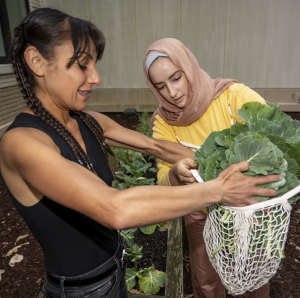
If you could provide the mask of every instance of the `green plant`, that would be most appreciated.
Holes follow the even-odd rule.
[[[140,114],[139,115],[139,122],[141,122],[137,125],[136,130],[137,131],[149,137],[152,137],[151,130],[151,119],[152,115],[150,113],[144,112]],[[145,154],[143,154],[144,159],[149,161],[151,160],[155,161],[155,158],[156,157]]]
[[[243,174],[257,177],[259,176],[273,174],[280,174],[284,179],[278,182],[266,184],[258,187],[271,188],[279,190],[278,198],[295,187],[300,184],[297,178],[299,174],[300,156],[300,122],[291,118],[279,110],[279,106],[276,104],[268,106],[263,105],[257,102],[246,103],[238,112],[238,115],[247,123],[244,125],[237,123],[230,128],[219,132],[212,132],[198,151],[197,149],[194,160],[199,164],[200,175],[204,181],[208,181],[218,177],[218,175],[229,166],[244,160],[249,162],[250,169]],[[254,197],[259,201],[263,201],[274,198],[261,197]],[[290,203],[295,203],[298,197],[294,197],[289,200]]]
[[[116,156],[118,161],[128,161],[128,149],[119,148],[117,147],[113,147],[111,146],[112,151],[113,151]],[[109,154],[109,158],[113,166],[116,166],[116,163],[114,158],[110,155]]]
[[[127,269],[125,277],[128,291],[129,291],[135,286],[136,280],[136,276],[139,280],[139,287],[141,291],[148,295],[152,295],[157,293],[160,289],[160,288],[165,286],[166,273],[156,270],[152,267],[141,269],[140,268],[138,272],[135,267],[128,269]]]
[[[292,119],[284,113],[280,111],[278,104],[273,104],[263,105],[257,102],[251,102],[245,104],[238,112],[239,117],[246,122],[244,125],[237,123],[230,128],[219,132],[212,132],[198,151],[197,151],[194,158],[195,162],[199,164],[199,169],[200,175],[205,182],[214,179],[224,170],[231,165],[246,160],[249,164],[249,170],[242,174],[255,177],[272,174],[279,174],[284,178],[280,181],[266,184],[256,187],[276,189],[279,193],[276,197],[280,197],[300,184],[298,180],[300,161],[300,122]],[[261,243],[260,247],[267,251],[267,257],[271,257],[270,253],[272,245],[278,245],[276,252],[280,258],[284,257],[282,235],[276,236],[276,229],[279,229],[281,222],[274,223],[272,212],[264,216],[264,221],[260,221],[261,215],[255,212],[256,221],[268,231],[267,242],[263,238],[259,238]],[[233,255],[236,254],[234,242],[234,232],[235,227],[232,226],[232,215],[228,209],[226,210],[220,206],[214,205],[220,215],[219,221],[226,225],[229,233],[225,238],[228,240],[220,244],[212,253],[212,255],[218,252],[223,246],[228,247],[229,252]],[[263,197],[257,196],[254,198],[261,202],[275,198],[275,197]],[[295,196],[288,201],[292,204],[296,202],[300,197]],[[251,239],[257,239],[258,235],[250,235]],[[280,221],[285,220],[283,211]]]
[[[137,131],[149,137],[151,137],[151,119],[152,115],[150,113],[144,112],[138,115],[140,124],[139,122],[138,126],[137,124],[136,131]]]
[[[123,240],[127,247],[131,247],[135,244],[134,243],[133,239],[135,238],[134,233],[137,229],[138,228],[131,228],[133,229],[122,230],[120,231],[121,237],[122,235]]]
[[[142,256],[142,251],[143,247],[135,244],[136,245],[134,245],[127,249],[127,255],[131,260],[131,262],[134,262],[134,266],[136,270],[138,269],[137,266],[137,261],[141,259],[143,255]]]

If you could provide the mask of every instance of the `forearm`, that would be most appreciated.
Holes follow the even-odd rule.
[[[117,189],[112,197],[111,204],[116,205],[114,224],[113,228],[118,229],[125,229],[135,227],[145,226],[165,221],[182,216],[210,205],[219,202],[221,197],[218,192],[215,192],[217,181],[212,181],[207,183],[190,185],[179,187],[155,186],[144,186],[118,191]],[[95,216],[97,216],[97,211],[95,208]],[[98,221],[101,221],[101,219],[94,218]]]
[[[144,153],[161,159],[169,163],[174,164],[180,159],[189,158],[193,159],[195,153],[191,150],[179,144],[168,141],[152,139],[141,134],[137,134],[135,137],[136,143],[124,143],[113,139],[107,138],[108,143],[110,146],[121,147],[119,148],[129,149]],[[137,141],[140,139],[140,142]]]
[[[174,164],[181,159],[188,158],[194,159],[194,154],[196,153],[182,145],[168,141],[153,139],[155,143],[155,145],[154,149],[149,149],[154,153],[157,155],[151,154],[152,155],[161,159],[169,163]]]

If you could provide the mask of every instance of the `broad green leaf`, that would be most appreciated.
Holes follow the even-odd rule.
[[[216,143],[220,146],[224,147],[228,146],[226,144],[226,139],[227,137],[230,133],[230,129],[224,129],[221,133],[216,136],[215,139]]]
[[[234,136],[232,135],[228,135],[225,142],[226,142],[227,147],[231,147],[231,146],[234,141]]]
[[[295,130],[295,134],[299,136],[300,136],[300,121],[299,121],[295,119],[294,118],[293,122]]]
[[[134,168],[133,169],[133,164],[129,163],[130,164],[126,164],[122,161],[120,161],[120,165],[126,169],[129,173],[133,173],[132,172]]]
[[[217,160],[221,162],[222,161],[225,159],[226,159],[226,153],[225,155],[226,149],[224,148],[219,148],[216,152]]]
[[[286,153],[290,150],[291,146],[292,145],[289,145],[285,139],[279,136],[275,135],[266,135],[267,138],[275,145],[284,153]]]
[[[149,163],[146,164],[141,163],[137,165],[136,170],[136,171],[140,171],[138,172],[143,173],[148,170],[148,167],[149,169],[152,165],[153,164]]]
[[[204,156],[206,158],[217,149],[217,144],[215,140],[215,139],[219,134],[219,132],[217,131],[213,132],[212,132],[205,141],[203,145],[202,144]]]
[[[261,119],[251,125],[250,127],[250,131],[255,132],[262,135],[266,135],[270,134],[275,135],[279,132],[280,128],[281,127],[279,122],[277,123],[276,121],[275,123],[265,119]]]
[[[207,166],[205,170],[205,181],[208,181],[217,178],[217,177],[221,171],[221,166],[217,159],[217,152],[214,152],[212,155],[207,158]]]
[[[156,173],[157,171],[158,170],[154,167],[150,167],[152,168],[148,169],[149,172],[153,172]]]
[[[228,167],[230,166],[228,161],[227,160],[223,160],[222,162],[221,160],[221,166],[222,170],[224,170]]]
[[[163,272],[158,271],[153,268],[154,267],[150,267],[146,269],[144,269],[143,276],[139,281],[140,290],[146,294],[149,295],[153,295],[157,293],[160,289],[160,287],[164,287],[165,286],[165,282],[166,274]]]
[[[242,133],[234,138],[234,145],[238,143],[242,143],[249,140],[253,140],[268,139],[267,137],[259,134],[255,132],[247,131],[249,132],[243,133]]]
[[[299,177],[299,167],[297,163],[294,158],[292,158],[286,153],[284,153],[283,157],[288,163],[288,172],[292,173],[293,174],[297,177]]]
[[[154,232],[156,228],[156,224],[152,225],[144,227],[138,228],[145,234],[150,234],[154,233]]]
[[[273,103],[266,101],[266,104],[270,107],[275,109],[275,114],[280,113],[281,113],[280,109],[280,105],[277,103]]]
[[[249,125],[256,122],[257,120],[261,119],[265,119],[269,120],[275,113],[275,109],[270,107],[266,105],[262,105],[261,103],[257,102],[249,102],[245,104],[244,104],[242,108],[238,110],[238,116],[243,120]]]
[[[237,122],[237,123],[234,124],[230,129],[230,134],[234,136],[236,136],[240,134],[248,131],[249,129],[248,125],[244,125]]]
[[[241,143],[237,143],[234,148],[234,152],[235,154],[231,156],[229,161],[230,165],[238,163],[245,160],[249,163],[250,169],[253,172],[257,174],[267,175],[269,171],[273,171],[281,166],[283,162],[283,156],[282,152],[267,139],[255,139],[253,140],[249,139]]]
[[[294,135],[294,136],[287,139],[288,144],[289,143],[293,143],[292,144],[296,143],[300,141],[300,136],[298,135]]]
[[[132,175],[133,175],[134,178],[138,178],[142,176],[142,174],[141,173],[137,171],[133,171]]]
[[[279,131],[275,134],[279,136],[280,136],[285,139],[291,138],[291,137],[295,135],[295,128],[291,119],[287,118],[288,119],[283,119],[285,120],[281,122],[281,125]]]
[[[297,178],[294,174],[288,172],[286,176],[286,184],[282,187],[278,189],[279,193],[278,197],[282,196],[283,195],[287,192],[293,189],[299,185],[300,184],[298,179]]]
[[[126,270],[125,278],[127,286],[127,290],[129,291],[135,286],[136,282],[136,278],[138,271],[133,267],[131,268]]]

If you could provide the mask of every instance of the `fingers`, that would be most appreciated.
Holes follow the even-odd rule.
[[[266,176],[263,176],[255,178],[254,178],[256,182],[255,181],[255,185],[260,185],[269,183],[274,182],[276,182],[282,180],[282,177],[279,175],[270,175]]]
[[[271,197],[276,196],[278,195],[278,191],[277,190],[269,189],[259,188],[255,188],[255,190],[253,194],[253,196],[254,196]]]
[[[231,172],[233,171],[236,172],[243,172],[249,170],[249,165],[247,161],[242,161],[242,162],[232,165],[226,169],[221,173],[220,174],[221,176],[225,176]]]
[[[193,161],[192,159],[188,158],[184,159],[182,161],[185,165],[189,167],[189,168],[196,169],[198,168],[198,164]]]

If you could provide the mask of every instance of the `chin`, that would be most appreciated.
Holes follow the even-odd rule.
[[[86,104],[81,105],[79,106],[80,105],[73,107],[73,109],[71,110],[78,112],[85,110],[86,106]]]

